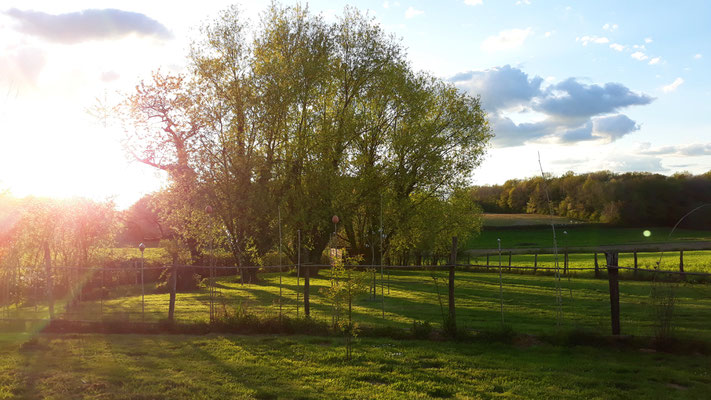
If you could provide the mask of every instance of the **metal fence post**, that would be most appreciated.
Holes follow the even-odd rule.
[[[455,235],[452,239],[452,246],[450,259],[449,274],[449,285],[448,289],[449,299],[449,327],[452,333],[456,332],[455,304],[455,295],[454,291],[455,279],[455,267],[457,260],[457,238]]]
[[[44,245],[45,272],[46,275],[47,285],[48,307],[50,320],[54,319],[54,310],[53,287],[51,265],[51,256],[48,242],[45,242]]]
[[[169,283],[170,291],[169,307],[168,320],[173,323],[174,319],[174,316],[176,297],[177,275],[178,253],[174,253],[172,258],[173,264],[171,267],[171,274]]]
[[[620,310],[619,299],[618,264],[619,254],[615,250],[610,252],[605,252],[609,284],[610,303],[611,311],[611,326],[613,335],[620,335]]]

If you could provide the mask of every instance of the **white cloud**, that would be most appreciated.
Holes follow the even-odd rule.
[[[531,3],[531,1],[529,0],[520,0],[516,2],[515,5],[530,5]]]
[[[609,47],[619,52],[623,51],[626,47],[626,46],[616,43],[611,43]]]
[[[608,31],[612,32],[617,30],[619,26],[616,24],[611,24],[607,23],[603,25],[602,29]]]
[[[530,36],[533,32],[530,27],[525,29],[513,29],[501,31],[498,35],[488,37],[482,42],[481,49],[488,52],[503,51],[515,49],[522,46],[528,36]]]
[[[699,60],[697,59],[701,59],[702,58],[702,54],[698,53],[692,58]]]
[[[665,93],[669,93],[675,91],[680,85],[684,83],[684,79],[681,78],[681,77],[677,77],[671,84],[662,87],[662,91]]]
[[[644,39],[645,43],[647,43],[648,44],[653,42],[653,39],[649,37],[648,37]]]
[[[88,9],[82,11],[55,15],[36,11],[26,11],[13,8],[9,10],[1,12],[18,22],[17,30],[24,33],[42,38],[49,41],[67,44],[73,44],[93,40],[109,40],[118,39],[131,34],[162,39],[170,39],[174,36],[166,27],[159,22],[143,14],[115,9]]]
[[[410,6],[405,12],[405,18],[410,19],[420,15],[424,15],[424,11],[413,8],[415,7]]]
[[[600,44],[604,44],[609,43],[609,39],[605,37],[589,36],[585,36],[581,37],[577,37],[576,40],[577,42],[581,42],[583,46],[587,46],[590,43]]]
[[[400,5],[400,3],[396,1],[391,3],[392,2],[385,0],[382,7],[387,9],[391,7],[399,7]]]
[[[653,65],[657,64],[661,61],[661,57],[654,57],[649,61],[649,65]]]
[[[543,85],[543,78],[529,75],[516,67],[506,66],[480,71],[471,71],[458,74],[449,79],[459,88],[473,95],[480,95],[496,136],[493,143],[498,147],[519,146],[527,142],[572,143],[588,141],[611,142],[639,129],[639,124],[619,112],[626,107],[650,104],[654,99],[648,95],[637,93],[618,83],[608,83],[601,85],[581,83],[574,78],[569,78],[556,84]]]
[[[464,3],[467,5],[474,6],[478,5],[482,5],[483,4],[483,0],[464,0]]]
[[[636,59],[640,61],[643,61],[649,58],[647,55],[640,51],[638,51],[636,52],[631,54],[631,57]]]

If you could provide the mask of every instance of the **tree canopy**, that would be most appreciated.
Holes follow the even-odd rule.
[[[684,215],[700,205],[711,203],[711,172],[695,176],[687,173],[681,173],[670,176],[638,172],[617,174],[608,171],[577,174],[569,172],[561,176],[544,180],[540,177],[510,180],[502,185],[478,186],[471,189],[472,198],[480,204],[486,212],[549,214],[549,209],[545,189],[550,197],[552,209],[556,215],[594,222],[601,222],[625,225],[672,226]],[[683,223],[688,227],[698,227],[707,226],[711,218],[710,210],[701,210]]]
[[[356,254],[371,254],[371,245],[391,254],[415,251],[416,242],[407,239],[416,227],[446,234],[467,235],[478,226],[477,210],[460,205],[458,192],[465,188],[474,168],[480,163],[492,135],[478,98],[470,97],[444,81],[411,68],[401,44],[356,9],[346,8],[336,22],[328,23],[302,6],[286,7],[272,3],[256,26],[249,25],[235,7],[227,10],[203,27],[189,54],[190,72],[182,77],[157,72],[149,82],[141,82],[120,108],[127,134],[125,147],[137,160],[169,172],[172,182],[172,205],[165,211],[177,217],[168,225],[183,232],[183,237],[223,240],[239,262],[252,261],[275,248],[278,215],[287,241],[286,253],[295,261],[297,232],[301,232],[303,261],[318,262],[334,231],[331,216],[339,215],[338,239]],[[210,216],[203,211],[207,204],[215,210]]]

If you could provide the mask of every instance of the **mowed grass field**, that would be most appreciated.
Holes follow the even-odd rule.
[[[637,257],[637,267],[643,269],[654,269],[658,265],[662,271],[679,271],[680,255],[679,251],[667,251],[665,252],[638,252]],[[699,251],[684,251],[683,258],[684,272],[711,273],[711,251],[707,250]],[[534,267],[554,268],[556,259],[555,254],[539,254],[536,259],[535,254],[511,254],[511,265],[515,266]],[[595,253],[569,253],[568,258],[568,264],[570,268],[581,268],[592,269],[595,265]],[[468,262],[475,265],[486,265],[487,255],[479,253],[463,257],[459,261],[464,263]],[[618,266],[629,268],[634,268],[634,253],[619,253]],[[499,266],[499,252],[489,252],[489,266]],[[502,250],[500,261],[503,266],[508,266],[510,253],[506,250]],[[579,276],[593,276],[595,272],[591,270],[581,271],[574,270],[570,273]],[[598,266],[603,271],[606,264],[605,256],[601,251],[598,255]],[[564,249],[560,249],[557,259],[559,268],[563,269]],[[690,280],[696,279],[690,276]]]
[[[552,217],[556,230],[557,244],[559,248],[570,247],[588,247],[618,245],[650,245],[664,243],[711,241],[711,227],[707,230],[697,230],[678,228],[672,233],[672,227],[616,227],[603,224],[582,224],[578,221],[560,217]],[[512,248],[553,248],[553,235],[551,227],[551,217],[541,215],[521,214],[483,214],[484,228],[480,235],[471,238],[465,245],[464,249],[496,249],[498,245],[497,239],[501,239],[501,247],[505,249]],[[645,229],[651,233],[649,237],[644,236]]]
[[[538,335],[555,333],[558,328],[556,298],[559,286],[562,299],[560,326],[566,329],[581,329],[600,335],[610,335],[610,305],[607,279],[596,279],[585,277],[562,277],[558,283],[553,275],[507,273],[505,269],[501,282],[505,323],[518,333]],[[374,300],[367,294],[356,297],[353,306],[353,320],[362,326],[410,328],[414,321],[429,322],[436,327],[441,326],[447,307],[446,271],[412,271],[394,270],[382,280],[377,273],[377,295]],[[265,317],[278,317],[280,304],[283,315],[297,317],[297,292],[300,298],[298,314],[303,317],[303,286],[297,287],[297,278],[289,273],[282,273],[281,298],[278,273],[261,274],[262,283],[241,285],[238,276],[225,276],[217,279],[218,297],[216,302],[219,313],[233,315],[239,312]],[[459,327],[472,331],[495,330],[501,326],[499,279],[497,272],[460,271],[456,273],[455,291],[457,319]],[[154,292],[148,284],[144,318],[141,313],[141,287],[132,285],[119,288],[105,300],[83,301],[69,314],[59,304],[56,309],[61,318],[73,320],[149,321],[156,322],[167,318],[169,294]],[[711,341],[711,285],[703,283],[674,283],[675,303],[673,322],[677,336]],[[620,280],[622,334],[650,337],[654,335],[655,313],[651,296],[652,281]],[[180,323],[207,323],[209,319],[209,298],[207,289],[203,288],[197,291],[177,294],[175,318]],[[327,270],[322,270],[319,276],[311,279],[311,317],[328,324],[331,320],[333,309],[322,292],[330,285]],[[1,315],[11,318],[47,318],[46,306],[4,308]]]
[[[533,342],[511,344],[474,342],[439,342],[361,338],[355,342],[353,360],[345,361],[343,339],[326,337],[213,335],[195,336],[174,335],[22,334],[1,334],[0,339],[0,398],[99,399],[420,399],[443,398],[476,399],[703,399],[711,390],[711,368],[707,356],[655,353],[626,348],[561,347]]]

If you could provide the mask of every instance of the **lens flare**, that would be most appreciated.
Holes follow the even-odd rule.
[[[651,235],[651,231],[647,230],[644,230],[643,232],[643,236],[646,237],[650,237]]]

